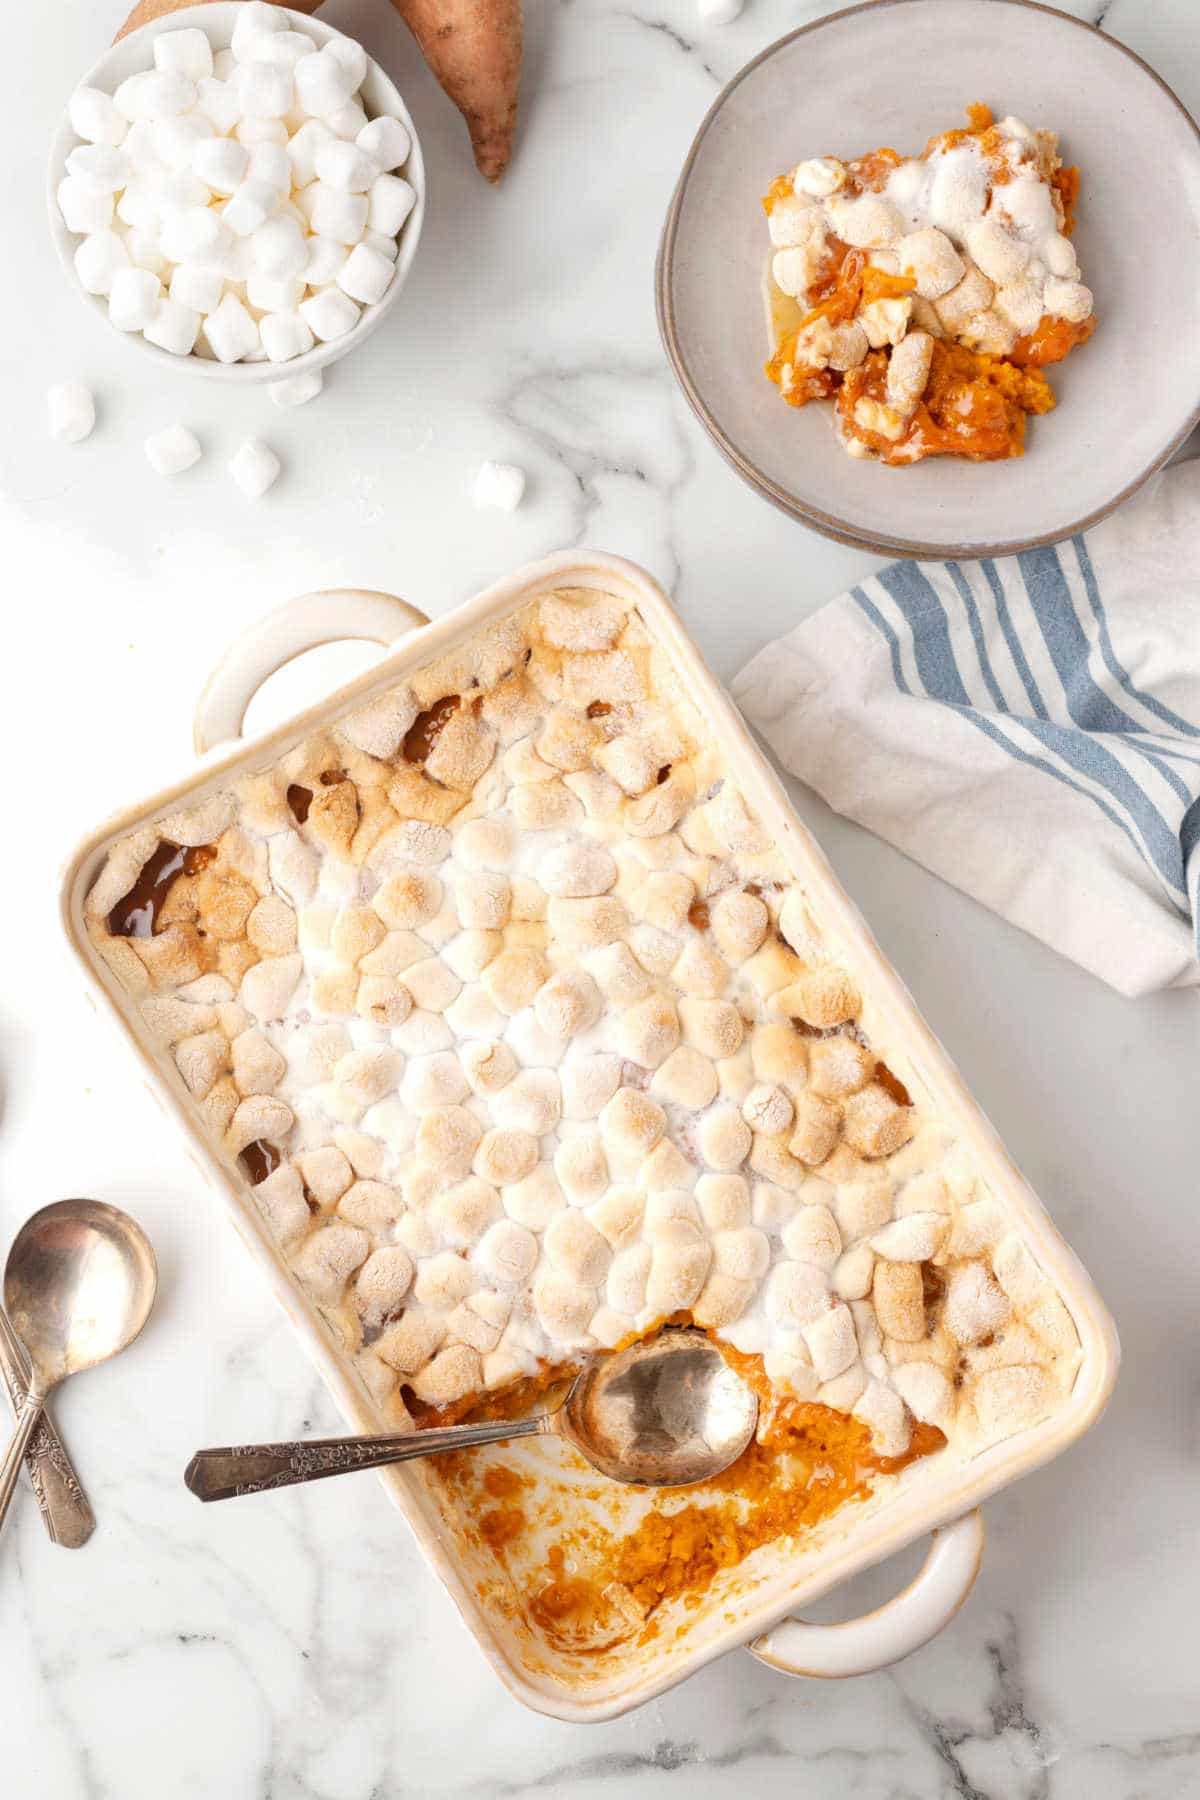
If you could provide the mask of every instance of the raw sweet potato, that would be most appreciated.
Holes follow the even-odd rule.
[[[430,68],[467,122],[477,168],[490,181],[497,182],[509,163],[516,120],[522,49],[522,0],[392,0],[416,39]]]

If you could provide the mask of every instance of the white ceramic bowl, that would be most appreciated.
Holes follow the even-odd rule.
[[[1146,64],[1106,35],[1062,13],[1022,0],[876,0],[801,28],[764,51],[725,88],[703,121],[674,193],[660,248],[656,289],[663,342],[690,405],[739,474],[781,509],[828,535],[885,552],[932,557],[1005,554],[1059,539],[1092,524],[1135,490],[1175,450],[1200,418],[1200,302],[1196,247],[1200,239],[1200,132],[1177,99]],[[1064,157],[1083,171],[1076,241],[1085,281],[1094,289],[1098,328],[1090,342],[1048,373],[1059,400],[1056,412],[1029,421],[1025,456],[990,465],[938,457],[903,469],[852,460],[836,445],[828,403],[788,408],[762,373],[767,349],[760,284],[768,244],[760,198],[774,176],[813,154],[855,155],[885,144],[912,155],[936,132],[963,122],[964,106],[977,101],[1060,132]]]
[[[109,323],[105,298],[88,294],[77,278],[72,257],[82,237],[68,230],[57,206],[57,189],[66,172],[66,158],[79,141],[65,113],[53,140],[48,175],[48,203],[51,233],[65,271],[73,287],[107,325],[138,352],[165,367],[184,370],[228,383],[271,383],[330,364],[359,346],[375,331],[397,299],[415,259],[425,212],[426,178],[422,151],[413,121],[395,85],[379,65],[369,58],[360,97],[369,118],[388,114],[404,123],[413,146],[402,172],[415,191],[416,200],[401,232],[394,276],[381,301],[363,308],[359,322],[343,337],[314,345],[311,350],[286,362],[272,363],[264,357],[226,365],[196,352],[180,357],[146,341],[140,333],[119,331]],[[92,85],[111,94],[126,77],[153,65],[153,41],[160,33],[194,26],[206,30],[215,51],[229,46],[241,6],[238,0],[216,0],[159,17],[108,47],[77,85]],[[346,36],[314,17],[288,12],[289,28],[309,35],[319,48]]]

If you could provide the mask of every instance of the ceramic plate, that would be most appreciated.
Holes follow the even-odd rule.
[[[1200,419],[1200,131],[1176,98],[1149,66],[1104,34],[1062,13],[1021,0],[875,0],[797,30],[759,55],[726,87],[705,118],[683,168],[664,228],[657,273],[659,320],[665,346],[689,403],[734,468],[777,506],[829,535],[888,552],[916,555],[1007,553],[1068,536],[1112,510],[1174,451]],[[1083,171],[1076,241],[1084,279],[1094,291],[1099,326],[1092,341],[1049,372],[1059,408],[1029,422],[1025,456],[989,465],[942,457],[902,469],[849,459],[835,441],[829,404],[789,408],[762,374],[767,348],[760,284],[768,244],[760,198],[772,178],[806,157],[829,153],[848,158],[884,144],[915,155],[933,133],[964,122],[964,107],[975,100],[1060,132],[1063,156]]]

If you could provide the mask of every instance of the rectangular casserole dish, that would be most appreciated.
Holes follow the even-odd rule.
[[[1087,1276],[1014,1166],[784,796],[783,791],[657,586],[641,571],[617,558],[564,553],[511,577],[409,636],[368,673],[266,735],[231,748],[252,691],[272,670],[313,644],[348,635],[389,641],[405,627],[403,603],[362,595],[308,596],[254,627],[210,683],[198,715],[198,746],[218,743],[198,772],[108,822],[77,849],[65,873],[60,904],[67,937],[90,982],[134,1049],[153,1090],[184,1131],[194,1154],[353,1429],[366,1434],[389,1426],[319,1312],[288,1273],[234,1160],[213,1147],[172,1058],[89,940],[83,904],[114,842],[184,807],[193,808],[240,776],[262,770],[304,740],[543,595],[568,588],[613,595],[636,613],[671,665],[733,777],[870,1003],[873,1042],[886,1044],[889,1065],[908,1089],[951,1131],[1065,1306],[1079,1338],[1072,1383],[1048,1417],[973,1453],[950,1445],[882,1480],[863,1503],[834,1511],[802,1539],[767,1543],[715,1580],[699,1604],[670,1612],[670,1629],[622,1639],[609,1650],[581,1655],[537,1630],[513,1592],[569,1521],[590,1518],[597,1530],[619,1531],[638,1518],[639,1496],[596,1488],[545,1460],[562,1446],[531,1445],[526,1469],[540,1504],[519,1559],[503,1570],[480,1538],[468,1506],[420,1463],[381,1476],[494,1669],[514,1694],[533,1708],[570,1720],[606,1719],[643,1703],[725,1650],[758,1638],[804,1603],[932,1530],[959,1518],[1000,1487],[1057,1454],[1096,1420],[1112,1388],[1118,1357],[1114,1328]],[[779,1666],[793,1666],[779,1639],[757,1647]],[[850,1672],[808,1662],[805,1672]]]

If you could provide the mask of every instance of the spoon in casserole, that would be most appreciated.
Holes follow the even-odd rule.
[[[688,1485],[708,1479],[729,1467],[749,1444],[757,1422],[758,1400],[701,1330],[672,1328],[613,1355],[593,1358],[574,1379],[558,1408],[529,1417],[436,1428],[386,1436],[342,1438],[200,1450],[185,1471],[186,1486],[203,1501],[238,1497],[365,1468],[375,1468],[440,1453],[533,1436],[556,1435],[570,1443],[605,1477],[630,1485],[664,1487]]]
[[[10,1324],[29,1355],[30,1373],[27,1393],[18,1414],[14,1435],[0,1466],[0,1526],[4,1520],[28,1444],[49,1394],[65,1377],[101,1363],[127,1347],[143,1328],[154,1302],[158,1275],[152,1246],[136,1222],[115,1207],[88,1199],[67,1199],[42,1208],[23,1224],[10,1249],[4,1276],[4,1304]]]

